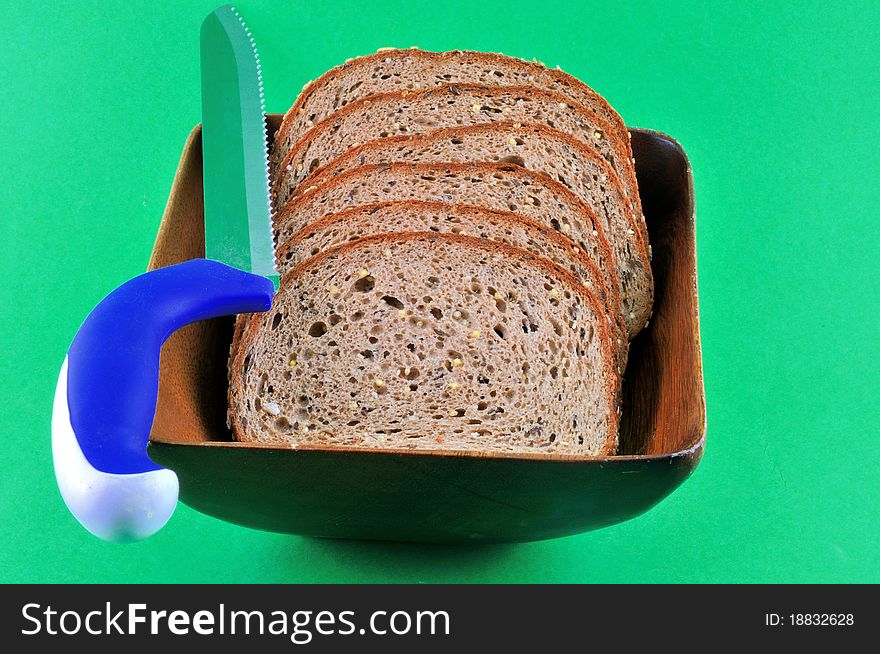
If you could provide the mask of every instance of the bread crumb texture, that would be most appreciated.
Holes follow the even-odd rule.
[[[455,235],[409,234],[364,238],[313,257],[285,276],[271,311],[252,322],[233,365],[230,413],[238,440],[302,445],[310,444],[504,452],[550,452],[587,455],[604,454],[616,436],[616,413],[613,399],[618,380],[611,365],[606,316],[573,277],[552,264],[522,250]],[[340,289],[336,295],[325,292],[331,286]]]

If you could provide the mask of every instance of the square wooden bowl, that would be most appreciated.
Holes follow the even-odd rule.
[[[686,154],[676,140],[657,132],[635,128],[631,134],[640,191],[653,250],[655,309],[649,327],[632,342],[624,384],[619,456],[575,460],[550,456],[510,456],[306,447],[297,449],[234,442],[225,423],[228,355],[233,323],[231,318],[196,323],[173,334],[162,350],[158,404],[148,453],[156,462],[177,472],[182,500],[199,511],[252,528],[313,536],[439,542],[497,542],[536,540],[573,534],[610,525],[640,515],[669,494],[689,476],[701,458],[705,437],[705,400],[700,349],[696,269],[694,192],[691,169]],[[149,265],[153,269],[204,256],[201,130],[196,126],[186,142]],[[275,134],[281,115],[270,115],[269,134]]]

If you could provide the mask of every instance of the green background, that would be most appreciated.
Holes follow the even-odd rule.
[[[686,484],[648,514],[610,529],[542,543],[462,548],[318,540],[248,531],[180,506],[166,528],[147,542],[123,546],[103,543],[84,532],[65,509],[54,482],[49,445],[51,403],[59,365],[79,323],[104,294],[145,267],[186,134],[200,120],[198,29],[215,2],[4,2],[4,37],[0,48],[3,101],[0,113],[0,305],[2,312],[0,435],[0,580],[8,582],[474,582],[880,582],[880,439],[878,435],[878,152],[880,81],[876,42],[880,19],[876,3],[730,3],[665,5],[609,2],[291,2],[244,0],[238,5],[259,43],[270,111],[285,111],[303,84],[344,59],[389,45],[500,51],[560,65],[602,92],[631,125],[655,128],[679,138],[692,160],[696,179],[701,316],[709,431],[704,461]]]

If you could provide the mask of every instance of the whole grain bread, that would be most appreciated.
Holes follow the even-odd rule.
[[[596,92],[578,79],[557,69],[550,69],[542,64],[499,54],[465,51],[431,52],[414,49],[384,49],[375,54],[352,59],[332,69],[313,82],[306,84],[295,103],[287,113],[276,135],[274,147],[270,158],[273,171],[277,168],[291,146],[312,127],[343,106],[371,94],[432,87],[441,84],[478,84],[502,86],[530,86],[560,93],[587,107],[609,122],[615,135],[629,147],[629,134],[619,114]]]
[[[277,249],[277,270],[282,276],[306,259],[332,247],[378,233],[425,232],[462,234],[519,247],[547,259],[571,272],[580,283],[587,287],[608,310],[609,329],[615,343],[617,369],[622,371],[625,367],[629,338],[623,317],[617,279],[606,242],[595,239],[597,248],[604,246],[599,257],[608,263],[601,268],[593,257],[558,232],[515,213],[472,206],[419,201],[402,201],[357,206],[322,218],[306,226]]]
[[[430,162],[470,162],[481,161],[513,163],[547,175],[568,187],[591,207],[600,219],[608,239],[619,246],[640,249],[647,257],[649,250],[642,233],[642,226],[633,220],[628,200],[622,194],[613,171],[604,159],[565,132],[540,125],[502,122],[443,129],[412,135],[381,138],[351,149],[312,173],[301,186],[319,185],[347,169],[362,165],[401,162],[419,163]]]
[[[541,453],[587,456],[612,454],[617,443],[619,377],[612,365],[612,347],[599,301],[567,271],[549,261],[519,248],[457,234],[410,233],[373,236],[335,247],[305,261],[284,276],[271,310],[250,322],[231,365],[229,415],[236,439],[247,442],[412,450]]]
[[[631,210],[640,223],[641,209],[633,164],[626,144],[614,135],[607,121],[585,107],[558,93],[530,87],[507,87],[472,85],[447,85],[416,91],[402,91],[372,95],[351,103],[329,116],[292,145],[277,172],[273,186],[273,199],[276,209],[282,207],[309,174],[349,149],[371,140],[395,135],[419,133],[436,129],[483,123],[504,122],[536,123],[556,128],[573,136],[606,159],[619,179]]]
[[[585,251],[595,252],[594,239],[603,233],[601,222],[590,208],[567,187],[544,174],[532,171],[511,163],[435,163],[413,164],[395,163],[362,166],[345,171],[292,199],[281,213],[275,215],[276,242],[282,244],[305,226],[325,216],[357,205],[399,200],[421,200],[481,206],[491,209],[513,211],[563,233]],[[653,284],[649,261],[642,250],[627,243],[612,242],[615,269],[620,285],[625,320],[629,335],[637,333],[649,318],[653,296]]]

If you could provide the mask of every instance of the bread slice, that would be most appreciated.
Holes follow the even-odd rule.
[[[629,338],[623,318],[617,280],[607,242],[596,240],[597,248],[604,245],[600,257],[608,263],[602,268],[584,251],[558,232],[512,212],[491,210],[473,206],[419,201],[405,201],[364,205],[327,216],[306,226],[277,249],[277,269],[282,276],[306,259],[332,247],[378,233],[425,232],[462,234],[519,247],[549,260],[571,272],[580,283],[587,287],[608,310],[609,329],[615,343],[618,370],[622,371],[625,367]]]
[[[429,162],[470,162],[481,161],[513,163],[535,171],[544,173],[568,187],[591,207],[600,218],[609,241],[641,250],[648,257],[647,243],[642,236],[642,227],[633,220],[628,200],[623,196],[614,174],[607,162],[578,140],[559,130],[535,124],[501,122],[443,129],[412,135],[381,138],[351,149],[310,175],[301,186],[319,185],[347,169],[361,165],[400,162],[420,163]]]
[[[373,236],[333,248],[303,262],[283,278],[271,310],[250,322],[231,367],[229,414],[237,440],[292,445],[521,454],[608,455],[616,448],[619,377],[611,364],[612,352],[602,308],[594,296],[567,271],[525,250],[462,235],[425,233]]]
[[[419,133],[436,129],[498,121],[542,124],[564,131],[583,142],[607,160],[618,177],[634,214],[640,219],[641,210],[633,164],[626,145],[613,134],[607,121],[591,111],[560,94],[530,87],[507,87],[472,85],[448,85],[419,91],[403,91],[372,95],[351,103],[329,116],[292,145],[276,175],[273,186],[273,196],[276,208],[282,207],[309,173],[350,149],[373,139],[396,135]]]
[[[579,80],[557,69],[549,69],[542,64],[502,55],[467,51],[429,52],[416,49],[384,49],[376,54],[355,58],[329,71],[316,80],[305,85],[294,105],[287,113],[276,136],[271,158],[272,170],[276,169],[292,144],[301,138],[309,129],[340,108],[371,94],[432,87],[441,84],[478,84],[502,86],[530,86],[560,93],[592,110],[609,123],[614,134],[624,142],[629,150],[629,134],[620,116],[599,94]]]
[[[481,206],[492,209],[513,211],[563,233],[586,252],[596,251],[595,239],[604,229],[594,212],[568,188],[547,176],[510,163],[436,163],[414,164],[395,163],[363,166],[348,170],[292,199],[283,212],[275,215],[276,242],[282,244],[305,226],[325,216],[357,205],[399,200],[422,200]],[[642,251],[625,243],[613,242],[612,246],[628,333],[632,336],[641,329],[650,316],[653,293],[653,282],[649,261]]]

